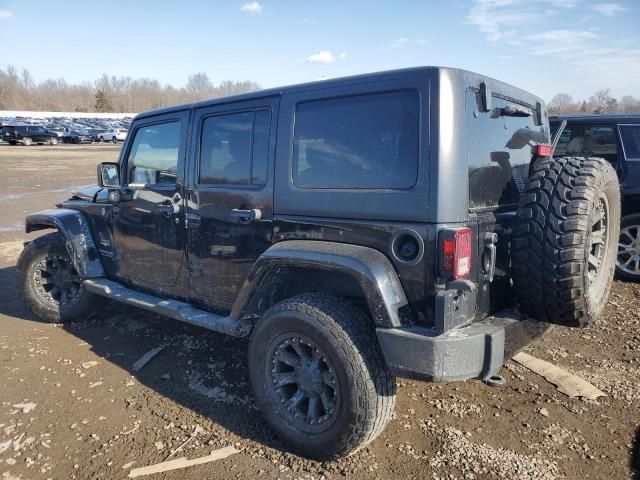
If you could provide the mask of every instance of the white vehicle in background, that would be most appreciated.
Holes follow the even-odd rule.
[[[100,134],[98,138],[100,142],[114,142],[112,143],[122,142],[126,139],[128,130],[123,128],[110,128],[104,132]]]

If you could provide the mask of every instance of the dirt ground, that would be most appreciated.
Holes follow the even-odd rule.
[[[397,414],[385,432],[364,451],[333,463],[315,463],[292,454],[269,432],[257,411],[247,382],[246,341],[229,338],[129,308],[112,304],[87,323],[60,326],[41,323],[24,306],[15,289],[15,264],[23,243],[24,214],[46,208],[68,197],[74,187],[95,182],[96,162],[117,159],[119,146],[99,146],[13,147],[0,145],[0,197],[4,209],[0,221],[0,479],[127,479],[130,469],[164,461],[181,443],[189,442],[170,458],[203,456],[218,448],[233,445],[241,452],[218,462],[147,477],[157,479],[250,478],[312,479],[319,478],[490,479],[630,479],[640,464],[640,284],[616,281],[603,318],[585,330],[556,328],[526,351],[584,377],[609,395],[594,402],[567,398],[542,378],[509,360],[501,372],[508,380],[504,388],[491,388],[478,381],[440,385],[399,379]],[[164,349],[138,373],[132,365],[148,351],[160,345]]]

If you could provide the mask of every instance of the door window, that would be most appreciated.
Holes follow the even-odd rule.
[[[140,127],[136,131],[127,162],[129,184],[143,184],[147,185],[166,184],[176,185],[181,126],[179,120],[165,123],[151,125]]]
[[[199,174],[199,184],[218,185],[264,185],[267,179],[270,121],[270,111],[265,109],[242,112],[212,116],[205,119],[202,125],[200,151]]]
[[[625,125],[619,127],[625,154],[627,159],[640,160],[640,125]]]

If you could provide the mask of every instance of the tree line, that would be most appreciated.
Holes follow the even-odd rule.
[[[251,81],[236,81],[226,80],[216,85],[202,72],[189,75],[185,86],[177,88],[154,79],[110,76],[104,73],[98,80],[72,84],[61,78],[36,82],[27,69],[19,71],[14,66],[9,66],[0,70],[0,110],[60,111],[67,112],[130,112],[134,113],[175,104],[254,91],[261,89],[258,83]]]
[[[587,99],[583,100],[574,100],[572,96],[566,93],[559,93],[555,95],[547,105],[547,109],[550,114],[613,113],[640,113],[640,100],[630,95],[624,95],[618,100],[611,95],[610,89],[600,89]]]
[[[170,105],[255,91],[261,88],[259,84],[253,81],[223,81],[215,86],[206,73],[200,72],[189,75],[185,86],[177,88],[154,79],[111,76],[104,74],[93,82],[88,81],[76,84],[69,83],[62,78],[52,79],[36,82],[27,69],[18,70],[13,66],[0,69],[0,110],[62,111],[69,112],[129,112],[134,113]],[[623,96],[618,100],[611,95],[610,89],[600,89],[586,100],[576,100],[567,93],[557,93],[546,106],[550,114],[595,113],[640,113],[640,100],[630,95]]]

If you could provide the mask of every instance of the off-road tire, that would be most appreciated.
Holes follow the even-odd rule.
[[[636,260],[640,259],[640,213],[622,216],[620,225],[620,236],[618,256],[618,261],[616,265],[616,275],[620,278],[633,281],[640,282],[640,272],[636,273]],[[627,247],[631,247],[635,251],[632,259],[630,254],[622,253]],[[625,270],[621,267],[629,260],[631,260],[631,264]],[[635,242],[631,239],[635,236]]]
[[[256,401],[270,427],[294,450],[307,457],[319,460],[328,460],[355,452],[374,439],[385,427],[390,420],[395,406],[396,389],[395,378],[386,366],[378,344],[373,323],[366,312],[345,300],[322,293],[307,293],[283,301],[270,308],[259,321],[252,335],[249,348],[249,374]],[[293,419],[276,395],[271,372],[275,372],[275,361],[270,353],[281,340],[288,335],[299,335],[320,349],[320,354],[335,368],[328,371],[335,372],[335,408],[325,427],[321,424],[301,427],[299,422],[308,421],[310,413],[302,420]]]
[[[42,236],[28,243],[20,255],[17,265],[17,273],[16,277],[17,289],[24,302],[34,314],[43,320],[52,323],[77,322],[86,320],[99,310],[105,299],[88,292],[81,286],[77,299],[70,304],[63,307],[59,302],[49,301],[38,291],[36,270],[43,258],[54,256],[62,257],[70,261],[63,237],[60,233],[51,233]]]
[[[600,315],[606,303],[611,286],[614,271],[619,231],[620,207],[620,191],[616,172],[606,160],[599,158],[567,157],[554,158],[539,158],[532,166],[528,182],[521,196],[513,238],[513,280],[522,312],[540,321],[572,327],[583,327]],[[590,257],[594,247],[601,256],[599,267],[595,267],[595,257]],[[600,215],[601,210],[606,212],[600,223],[593,223]],[[603,245],[597,240],[604,236]]]

